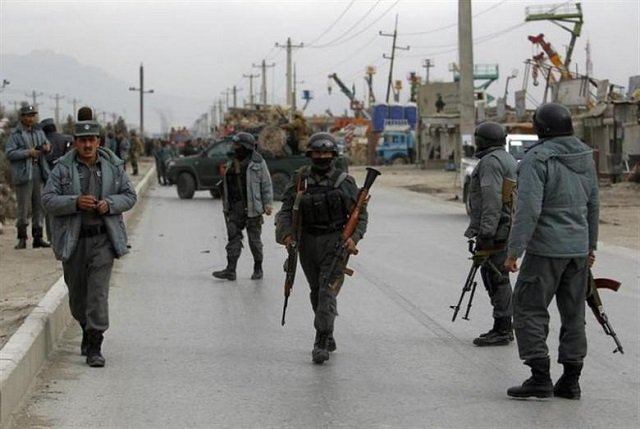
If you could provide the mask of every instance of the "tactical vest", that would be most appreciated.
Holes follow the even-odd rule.
[[[303,179],[308,183],[300,201],[300,212],[302,228],[309,233],[319,235],[333,232],[341,230],[346,222],[349,212],[344,193],[340,191],[339,187],[347,176],[345,172],[334,171],[328,178],[324,178],[318,183],[309,183],[309,175],[310,171],[303,173]]]

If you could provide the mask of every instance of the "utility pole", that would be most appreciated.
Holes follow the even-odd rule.
[[[292,45],[290,37],[287,40],[286,45],[282,45],[278,43],[275,44],[276,47],[286,48],[287,54],[287,76],[286,74],[287,82],[287,88],[286,101],[288,105],[292,105],[293,89],[292,57],[292,48],[303,48],[303,43],[296,45]]]
[[[422,67],[426,69],[426,73],[425,80],[426,83],[429,83],[429,74],[430,68],[434,67],[435,66],[434,62],[430,59],[425,59],[423,64]]]
[[[267,103],[267,92],[266,69],[268,68],[275,67],[275,63],[267,65],[264,59],[263,59],[260,65],[253,64],[253,67],[260,67],[261,69],[262,82],[261,85],[261,104],[266,105]]]
[[[225,121],[222,103],[222,101],[220,98],[218,101],[218,108],[220,125],[222,126],[223,125]]]
[[[391,90],[393,78],[393,70],[395,54],[396,49],[403,50],[408,50],[411,48],[409,46],[401,47],[396,46],[397,37],[398,15],[396,16],[394,31],[392,34],[386,34],[379,30],[379,35],[393,38],[392,50],[390,57],[383,53],[383,58],[390,59],[390,66],[388,79],[388,83],[386,97],[386,103],[389,103],[389,98]]]
[[[458,27],[459,49],[460,78],[459,82],[460,100],[460,132],[461,138],[456,142],[454,156],[455,163],[460,163],[463,141],[468,144],[473,144],[472,139],[475,127],[475,109],[474,86],[473,63],[472,9],[471,0],[458,0]]]
[[[249,78],[249,104],[250,106],[254,106],[253,87],[253,78],[260,77],[260,74],[243,74],[243,77],[248,78]]]
[[[60,129],[59,114],[60,109],[59,102],[60,100],[65,98],[64,96],[60,96],[60,95],[56,93],[55,96],[49,98],[55,100],[54,119],[57,129]]]
[[[139,70],[139,84],[140,84],[139,88],[131,87],[128,89],[131,91],[139,91],[140,101],[140,135],[143,140],[144,138],[144,94],[154,93],[153,89],[145,91],[144,88],[144,73],[143,64],[141,63]]]
[[[229,99],[229,94],[233,91],[235,91],[235,89],[231,90],[232,89],[227,88],[225,91],[221,92],[221,95],[225,95],[225,104],[228,110],[229,106],[230,108]],[[235,100],[234,103],[234,107],[236,107],[235,104]],[[235,86],[233,87],[235,88]]]
[[[295,112],[297,108],[297,84],[301,84],[305,82],[303,81],[298,81],[297,79],[296,66],[294,63],[294,67],[293,88],[292,109],[292,110],[295,114]]]
[[[77,113],[77,105],[81,100],[74,98],[72,100],[68,100],[71,102],[73,107],[72,116],[72,117],[76,118],[75,117]]]
[[[31,90],[33,91],[29,94],[26,94],[26,96],[28,96],[32,97],[32,104],[36,109],[38,108],[37,97],[44,95],[44,93],[40,92],[39,93],[34,90]]]

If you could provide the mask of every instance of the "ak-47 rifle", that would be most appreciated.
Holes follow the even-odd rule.
[[[331,277],[336,270],[339,264],[343,263],[346,257],[345,243],[354,233],[359,221],[360,214],[370,197],[369,191],[375,180],[381,172],[373,168],[367,167],[367,174],[363,186],[359,191],[354,205],[349,215],[347,222],[343,228],[340,238],[335,244],[334,255],[330,268],[326,273],[321,283],[326,284],[333,290],[337,286],[330,284]],[[352,275],[353,271],[345,266],[341,270],[348,275]]]
[[[606,335],[608,335],[612,337],[616,345],[613,353],[619,352],[624,355],[622,346],[615,332],[609,323],[608,318],[604,310],[602,302],[599,295],[598,289],[609,289],[615,291],[617,291],[621,285],[621,283],[615,280],[603,278],[594,279],[590,269],[589,271],[588,279],[589,283],[588,287],[589,292],[586,298],[587,303],[591,309],[597,320],[601,325]]]
[[[454,310],[452,322],[454,322],[461,307],[462,302],[466,293],[470,292],[469,300],[467,306],[465,314],[462,318],[468,320],[477,284],[475,280],[475,276],[479,268],[486,266],[495,271],[499,275],[503,275],[491,261],[490,257],[501,249],[476,250],[474,240],[470,239],[468,242],[468,250],[473,255],[469,258],[473,261],[468,275],[465,282],[459,299],[457,305],[451,305],[450,308]]]
[[[288,255],[284,265],[284,270],[286,273],[284,288],[284,302],[281,322],[281,326],[285,326],[285,316],[289,297],[294,283],[298,260],[298,252],[299,226],[299,206],[303,191],[303,181],[301,177],[299,177],[296,186],[296,195],[293,206],[292,216],[293,239],[287,246],[287,251]]]

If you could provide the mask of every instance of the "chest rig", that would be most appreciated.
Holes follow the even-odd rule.
[[[346,197],[339,189],[340,185],[347,177],[346,173],[334,170],[327,175],[317,179],[307,170],[302,176],[304,191],[301,198],[299,210],[300,210],[302,228],[309,233],[317,235],[325,234],[341,230],[346,222],[349,214]]]

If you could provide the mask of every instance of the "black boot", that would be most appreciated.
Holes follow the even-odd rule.
[[[89,340],[88,339],[88,335],[86,331],[85,326],[81,325],[82,333],[81,350],[81,354],[82,356],[86,356],[88,351]]]
[[[494,319],[494,326],[489,332],[482,334],[477,338],[473,340],[473,344],[480,346],[499,346],[508,345],[513,339],[513,334],[510,317],[502,317]]]
[[[50,244],[43,239],[43,231],[42,227],[34,227],[33,229],[32,227],[33,243],[33,248],[49,248]]]
[[[333,352],[336,351],[337,347],[336,342],[334,338],[332,333],[328,335],[327,342],[327,349],[329,352]]]
[[[554,396],[569,399],[579,400],[581,396],[581,391],[579,383],[579,379],[583,365],[583,362],[566,362],[568,363],[563,363],[564,371],[562,375],[556,383],[553,389]]]
[[[251,278],[253,280],[261,279],[263,278],[262,261],[258,261],[254,262],[254,269]]]
[[[321,364],[330,358],[328,347],[328,335],[316,332],[316,338],[314,343],[314,347],[312,353],[312,358],[313,362],[317,364]]]
[[[87,331],[88,343],[86,363],[91,367],[104,367],[106,361],[105,360],[101,353],[101,346],[103,339],[103,334],[101,331],[89,330]]]
[[[531,397],[542,398],[550,398],[553,394],[553,385],[550,376],[550,361],[549,356],[545,358],[533,359],[525,361],[525,364],[531,367],[532,375],[529,379],[525,380],[522,385],[512,387],[507,390],[507,395],[511,397],[520,398],[527,398]]]
[[[22,249],[26,249],[27,231],[27,226],[18,226],[17,229],[17,234],[18,242],[14,248],[14,249],[18,250]]]
[[[232,260],[231,258],[227,258],[228,263],[226,268],[222,270],[212,272],[212,276],[221,279],[232,280],[236,280],[236,270],[237,260]]]

